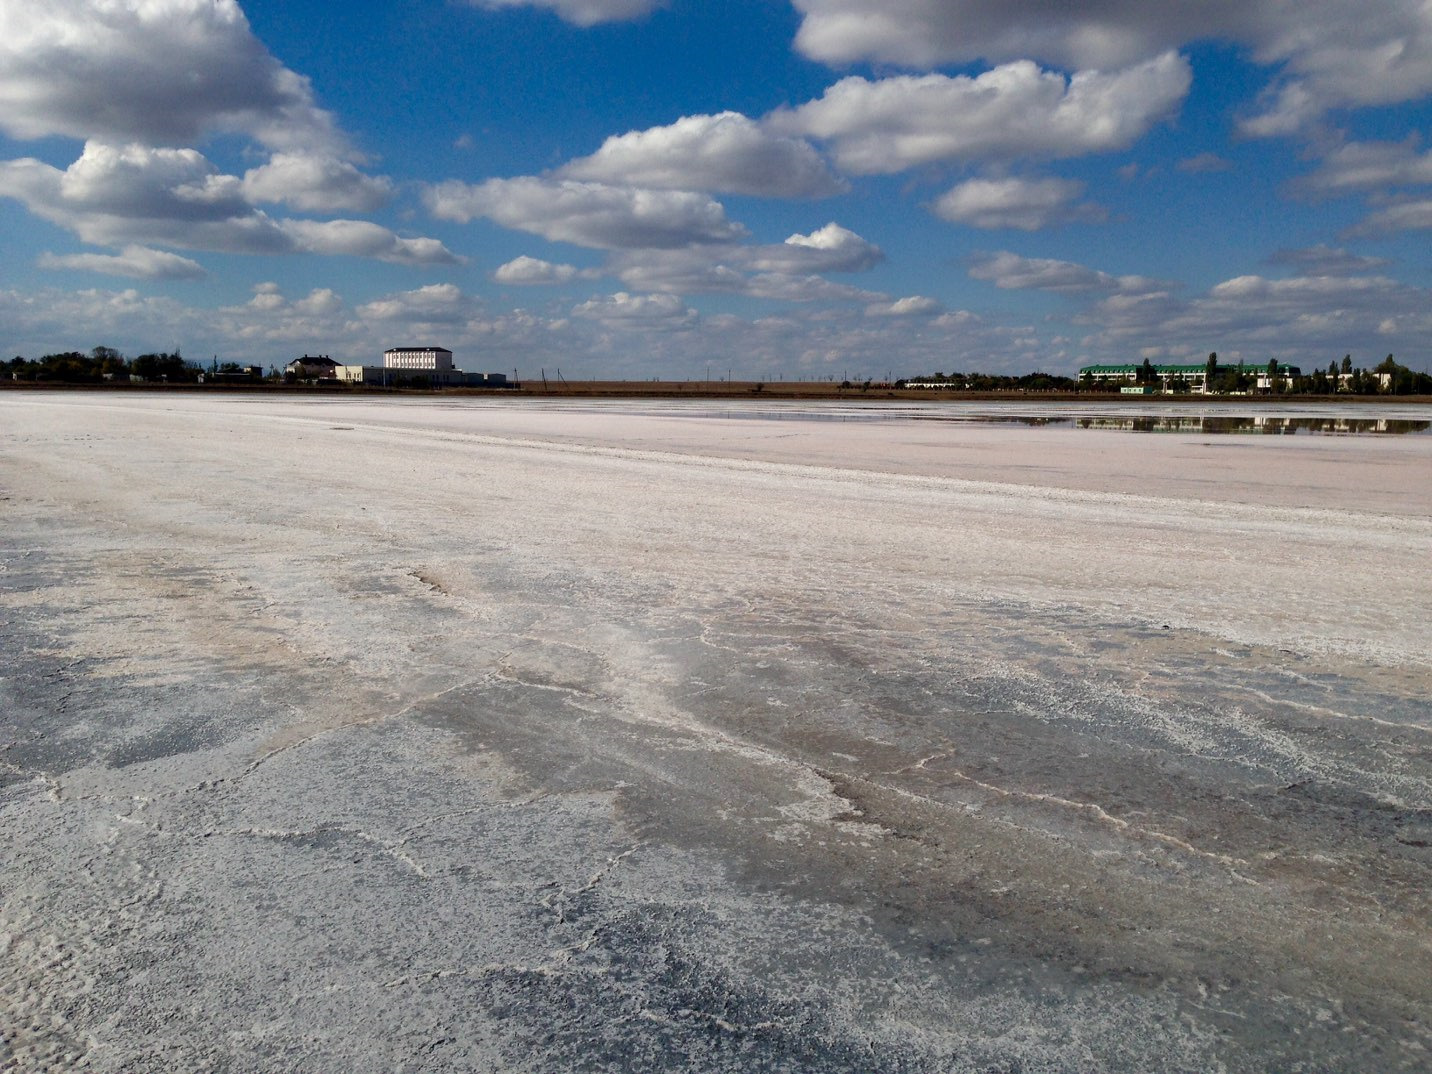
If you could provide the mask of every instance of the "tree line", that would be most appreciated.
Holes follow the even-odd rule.
[[[1236,365],[1221,364],[1215,352],[1210,354],[1204,367],[1204,380],[1211,394],[1248,394],[1256,390],[1272,394],[1315,395],[1347,394],[1362,395],[1432,395],[1432,375],[1412,370],[1398,363],[1391,353],[1372,369],[1356,368],[1350,355],[1345,355],[1341,361],[1331,361],[1326,371],[1317,368],[1310,374],[1290,373],[1290,367],[1271,358],[1265,366],[1249,365],[1241,361]],[[1162,376],[1150,360],[1145,358],[1135,371],[1135,383],[1158,386],[1173,394],[1188,394],[1194,389],[1190,380],[1180,375]],[[1086,389],[1100,387],[1087,377],[1082,386]],[[1258,389],[1261,374],[1265,387]]]
[[[1376,366],[1368,370],[1355,366],[1350,355],[1345,355],[1340,362],[1333,360],[1325,371],[1319,367],[1310,374],[1297,373],[1289,376],[1287,366],[1270,359],[1262,373],[1272,394],[1326,395],[1337,394],[1372,395],[1413,395],[1432,394],[1432,375],[1412,370],[1398,363],[1391,353]],[[1248,392],[1257,384],[1259,367],[1249,367],[1241,362],[1236,366],[1221,366],[1215,352],[1209,355],[1205,368],[1205,377],[1213,392],[1223,394]]]
[[[943,384],[952,390],[965,391],[1077,391],[1080,385],[1075,378],[1059,375],[1036,372],[1016,376],[974,372],[968,373],[954,372],[949,374],[937,372],[932,375],[906,378],[895,382],[895,388],[904,388],[909,382],[924,383],[931,382]]]
[[[54,353],[32,360],[17,355],[2,367],[12,380],[70,383],[99,383],[107,381],[121,381],[136,377],[149,381],[188,383],[197,382],[204,371],[202,367],[183,358],[179,351],[150,353],[129,359],[113,348],[99,345],[87,354],[76,351]],[[230,362],[225,364],[236,371],[239,367]]]

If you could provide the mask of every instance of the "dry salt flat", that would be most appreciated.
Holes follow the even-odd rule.
[[[296,398],[17,393],[0,401],[0,1068],[25,1071],[1412,1071],[1432,1068],[1432,625],[1432,436],[1214,436],[980,424],[959,408]]]

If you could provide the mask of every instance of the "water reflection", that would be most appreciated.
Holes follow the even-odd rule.
[[[1311,417],[1199,415],[1193,416],[1087,417],[1077,419],[1077,427],[1085,429],[1109,429],[1140,432],[1179,432],[1184,433],[1289,435],[1303,433],[1330,435],[1351,435],[1427,433],[1432,427],[1432,421],[1388,418]]]
[[[684,419],[860,423],[903,421],[1075,430],[1086,429],[1152,433],[1289,435],[1296,434],[1364,436],[1432,433],[1432,419],[1406,415],[1430,413],[1425,404],[1396,408],[1400,416],[1368,416],[1382,407],[1359,407],[1360,414],[1350,415],[1342,407],[1338,416],[1309,414],[1230,412],[1176,412],[1150,413],[1137,406],[1108,409],[1051,404],[1037,409],[1024,405],[941,403],[889,404],[880,402],[738,401],[715,403],[708,401],[615,399],[611,400],[516,400],[523,409],[566,414],[580,413]],[[510,408],[511,401],[469,400],[451,404],[460,408]]]

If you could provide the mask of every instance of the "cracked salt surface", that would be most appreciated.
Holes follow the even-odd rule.
[[[719,423],[661,408],[27,393],[0,397],[0,643],[0,802],[8,845],[0,873],[0,1069],[120,1071],[752,1071],[1425,1070],[1429,1060],[1432,676],[1429,647],[1432,439],[1250,438],[1209,451],[1199,435],[1136,436],[914,421],[770,422],[726,408]]]

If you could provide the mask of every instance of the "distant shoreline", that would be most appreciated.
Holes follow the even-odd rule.
[[[1432,404],[1430,395],[1125,395],[1118,393],[1083,391],[968,391],[872,387],[868,389],[818,382],[582,381],[543,384],[524,380],[519,387],[492,389],[464,388],[389,388],[335,384],[217,384],[0,382],[0,391],[172,392],[218,394],[345,397],[408,396],[570,399],[678,399],[885,402],[1019,402],[1035,405],[1049,403],[1154,403],[1161,406],[1200,406],[1216,403],[1274,407],[1291,405],[1320,407],[1353,404]]]

